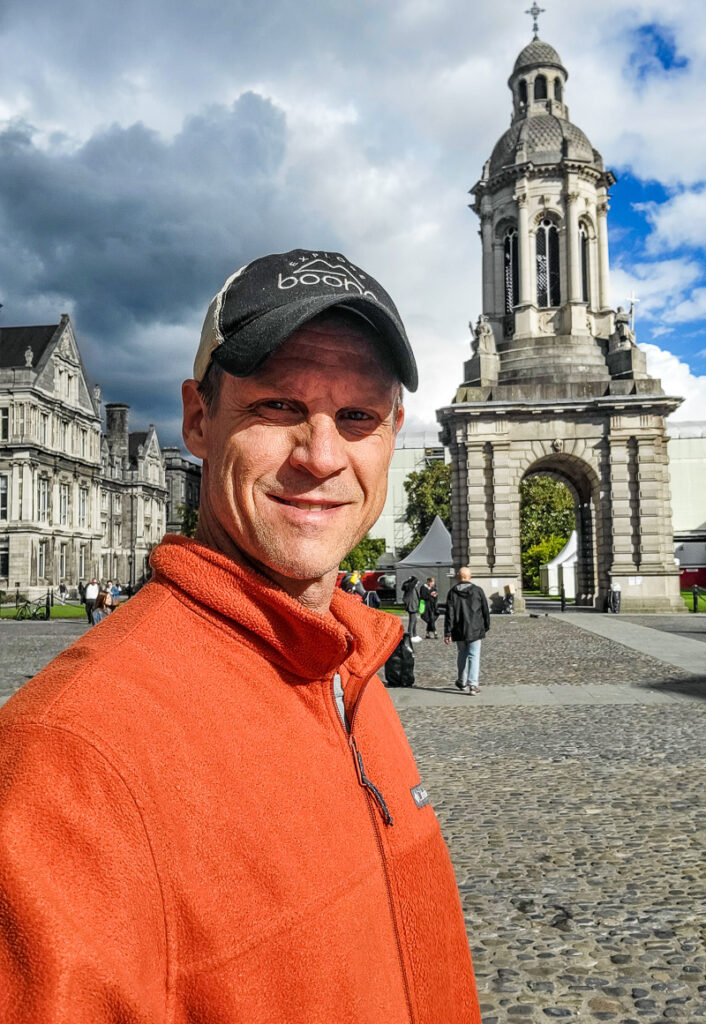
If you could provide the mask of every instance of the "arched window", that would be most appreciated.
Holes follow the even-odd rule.
[[[527,83],[525,79],[521,79],[519,83],[519,99],[521,103],[526,105],[528,96],[527,87]]]
[[[537,230],[536,239],[537,302],[539,307],[559,306],[561,302],[560,297],[559,242],[558,230],[555,224],[546,217],[540,224]]]
[[[511,228],[506,231],[504,242],[504,274],[505,296],[505,314],[511,313],[519,301],[519,271],[518,236],[515,228]]]
[[[581,224],[579,229],[581,268],[582,292],[582,301],[589,303],[589,244],[588,233],[585,225]]]
[[[560,78],[554,78],[554,100],[561,102],[562,100],[562,84]]]
[[[534,85],[534,100],[547,100],[547,80],[545,75],[538,75],[535,80]]]

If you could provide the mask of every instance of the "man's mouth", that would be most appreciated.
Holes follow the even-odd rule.
[[[290,498],[286,498],[270,493],[269,497],[276,502],[307,512],[320,512],[340,507],[345,502],[335,502],[329,501],[325,502]]]

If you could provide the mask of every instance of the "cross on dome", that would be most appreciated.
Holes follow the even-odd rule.
[[[545,9],[539,7],[536,0],[534,0],[533,6],[524,12],[533,18],[533,26],[534,38],[536,41],[539,37],[538,17],[541,13],[545,13]]]

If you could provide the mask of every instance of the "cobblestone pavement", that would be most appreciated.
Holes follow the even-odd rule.
[[[557,707],[489,707],[458,692],[455,707],[399,708],[402,718],[446,838],[456,870],[473,955],[484,1023],[570,1021],[656,1022],[669,1020],[695,1022],[706,1019],[706,818],[702,788],[706,769],[706,701],[682,697],[658,706],[581,705]],[[578,689],[616,678],[636,688],[636,697],[668,682],[679,685],[687,675],[614,643],[550,619],[497,619],[483,647],[482,687],[504,686],[520,664],[524,679],[571,681]],[[416,645],[418,683],[441,688],[454,679],[454,649],[427,640]]]
[[[483,647],[480,697],[470,697],[455,691],[455,648],[434,640],[416,644],[418,690],[392,691],[444,832],[456,870],[475,965],[484,1024],[609,1021],[624,1024],[682,1021],[700,1024],[706,1019],[706,817],[703,794],[706,765],[706,693],[704,680],[554,618],[496,617]],[[85,628],[81,623],[0,623],[0,700]],[[559,706],[487,705],[492,693],[547,689],[559,684],[576,698]],[[431,691],[448,701],[442,706],[418,706]],[[630,707],[610,702],[628,689],[635,695]],[[648,702],[656,689],[664,696],[659,706]]]

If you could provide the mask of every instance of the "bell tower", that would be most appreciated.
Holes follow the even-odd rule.
[[[562,479],[574,494],[579,551],[577,571],[577,602],[601,607],[612,581],[622,584],[624,611],[683,610],[673,555],[665,417],[677,408],[682,399],[665,396],[659,381],[647,376],[645,354],[637,347],[630,314],[610,308],[608,223],[609,191],[617,180],[582,130],[570,121],[567,100],[568,73],[557,51],[538,37],[537,17],[542,11],[535,3],[529,12],[534,18],[535,37],[519,53],[508,81],[512,102],[510,125],[497,142],[473,189],[471,209],[479,216],[482,247],[482,310],[472,328],[471,352],[452,405],[438,411],[444,442],[451,448],[453,477],[452,518],[455,563],[469,565],[491,599],[508,583],[517,587],[516,607],[522,608],[519,529],[519,484],[526,476],[544,472]]]

